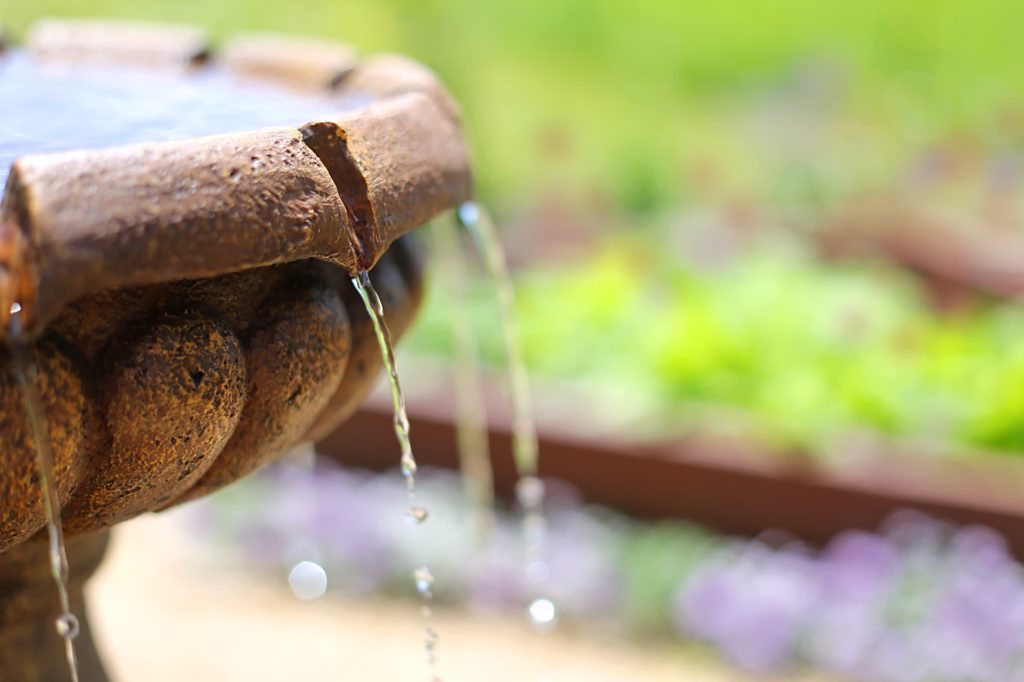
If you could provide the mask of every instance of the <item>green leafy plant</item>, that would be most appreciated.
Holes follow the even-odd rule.
[[[877,264],[825,264],[794,249],[762,249],[745,254],[724,268],[707,270],[650,247],[614,240],[584,264],[527,270],[519,279],[518,302],[525,352],[532,371],[542,379],[546,377],[602,387],[620,405],[637,395],[645,396],[646,423],[668,428],[735,419],[743,428],[770,442],[815,451],[836,434],[863,431],[973,448],[1024,452],[1024,350],[1017,333],[1024,328],[1024,311],[1012,305],[987,304],[956,315],[936,316],[906,274]],[[409,346],[419,353],[446,354],[448,333],[444,293],[434,292]],[[471,300],[485,361],[498,366],[503,358],[490,289],[482,284]]]

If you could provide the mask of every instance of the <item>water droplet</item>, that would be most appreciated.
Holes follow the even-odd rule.
[[[417,464],[414,458],[410,453],[405,453],[401,459],[401,469],[404,477],[409,478],[415,475],[417,471]]]
[[[412,526],[418,526],[426,521],[429,515],[428,511],[424,507],[418,506],[413,506],[408,509],[405,515],[406,521]]]
[[[555,605],[551,600],[544,598],[539,598],[530,603],[528,610],[528,614],[533,625],[537,628],[543,630],[547,630],[553,628],[556,622],[557,614]]]
[[[327,575],[322,566],[311,561],[300,561],[291,570],[288,577],[289,585],[296,597],[303,600],[311,600],[320,598],[325,594],[327,587]]]
[[[66,639],[74,639],[80,634],[80,624],[76,616],[71,613],[65,613],[57,617],[55,622],[57,634]]]
[[[426,627],[424,631],[424,645],[427,655],[427,661],[430,666],[436,665],[436,651],[439,638],[438,634],[430,627]]]
[[[17,302],[13,302],[10,307],[10,314],[15,315],[21,312],[22,308],[21,304]]]
[[[476,225],[479,221],[480,212],[479,207],[475,202],[465,202],[458,207],[456,211],[458,220],[462,225],[467,226]]]
[[[525,476],[520,478],[516,485],[515,490],[517,500],[522,507],[527,510],[532,510],[537,509],[542,505],[545,493],[545,487],[543,482],[536,476]]]
[[[423,566],[416,569],[413,574],[416,586],[418,592],[425,597],[430,597],[432,586],[434,582],[434,577],[428,567]]]

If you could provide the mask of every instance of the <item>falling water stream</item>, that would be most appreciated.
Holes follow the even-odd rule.
[[[60,505],[55,482],[53,456],[43,400],[39,383],[39,369],[32,352],[31,343],[23,339],[21,320],[21,306],[15,303],[11,309],[9,348],[16,379],[20,387],[27,420],[36,449],[38,471],[43,501],[49,543],[48,554],[51,573],[57,588],[61,611],[55,622],[56,630],[64,641],[65,653],[72,682],[79,682],[74,642],[80,631],[79,622],[71,610],[68,587],[69,569],[60,514]]]
[[[483,391],[480,382],[480,371],[477,346],[468,305],[468,289],[466,259],[460,246],[457,226],[452,221],[438,221],[433,226],[432,232],[449,303],[447,307],[452,335],[456,438],[464,489],[472,510],[472,523],[475,539],[481,543],[485,542],[494,523],[493,509],[494,495],[493,472],[491,466]]]
[[[516,498],[523,511],[522,526],[526,576],[531,590],[527,613],[532,624],[540,631],[551,630],[558,620],[554,602],[541,595],[548,572],[545,555],[546,523],[543,513],[544,485],[538,475],[538,444],[529,392],[527,373],[515,313],[514,289],[503,248],[491,217],[475,202],[465,202],[455,211],[457,222],[471,233],[497,289],[498,306],[505,346],[514,422],[513,456],[517,473]],[[436,224],[434,236],[443,260],[447,286],[453,299],[452,321],[455,373],[458,448],[467,490],[474,509],[475,526],[481,537],[488,527],[493,499],[493,484],[477,358],[477,350],[465,304],[467,296],[465,265],[454,224]],[[405,515],[412,525],[420,525],[429,517],[426,508],[415,504],[415,475],[417,466],[411,445],[408,419],[390,335],[382,304],[365,270],[352,279],[372,322],[390,384],[394,419],[394,428],[401,452],[400,462],[411,505]],[[435,666],[438,636],[430,624],[434,577],[427,565],[414,570],[414,585],[424,601],[421,610],[425,620],[424,643],[429,666]]]
[[[557,614],[555,604],[541,594],[548,574],[545,552],[546,536],[546,523],[543,513],[545,487],[538,475],[538,442],[529,393],[528,377],[516,319],[514,289],[505,254],[494,223],[485,209],[475,202],[466,202],[458,207],[455,214],[459,223],[469,231],[482,254],[497,291],[498,306],[505,347],[513,413],[513,455],[518,478],[515,490],[517,501],[523,510],[522,531],[527,577],[532,592],[526,612],[534,626],[542,631],[551,629],[556,624]]]
[[[401,450],[400,467],[406,483],[410,506],[406,513],[406,518],[411,525],[418,526],[427,521],[428,513],[426,508],[415,503],[415,477],[417,466],[410,439],[410,431],[404,396],[401,388],[391,335],[385,320],[383,305],[365,270],[351,280],[363,302],[371,321],[380,347],[383,364],[389,378],[394,414],[394,430]],[[424,644],[428,663],[432,668],[436,667],[436,651],[438,636],[430,624],[434,577],[428,566],[422,566],[414,570],[413,577],[415,586],[423,601],[421,613],[426,623],[424,630]],[[433,676],[431,682],[439,682],[440,678]]]

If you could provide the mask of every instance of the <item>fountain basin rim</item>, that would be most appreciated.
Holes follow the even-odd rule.
[[[186,34],[186,45],[171,59],[170,39],[158,42],[158,56],[133,54],[137,66],[179,64],[186,72],[219,67],[239,79],[253,79],[288,88],[317,89],[339,103],[339,115],[297,127],[192,139],[23,156],[13,162],[0,207],[0,339],[7,337],[10,306],[21,303],[28,335],[38,335],[68,302],[106,289],[204,277],[313,257],[336,263],[352,274],[370,268],[395,239],[470,198],[473,184],[466,147],[454,102],[427,67],[400,56],[382,55],[355,62],[350,48],[313,41],[305,52],[297,49],[302,40],[269,36],[245,36],[226,43],[223,63],[212,49],[197,50],[194,35]],[[27,49],[45,61],[123,59],[123,35],[138,24],[75,21],[63,32],[53,29],[61,23],[49,19]],[[310,130],[318,127],[333,129],[344,144],[331,148],[311,143]],[[360,196],[337,184],[337,167],[359,178]],[[89,30],[88,50],[75,49],[73,38],[84,23]],[[213,55],[197,68],[195,54]]]

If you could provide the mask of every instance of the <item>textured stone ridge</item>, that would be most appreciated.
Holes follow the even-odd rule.
[[[368,269],[396,235],[402,233],[411,225],[423,224],[442,211],[469,200],[472,189],[464,169],[468,166],[467,155],[457,125],[433,99],[426,94],[410,92],[384,101],[372,108],[354,111],[337,120],[307,124],[302,130],[305,142],[325,163],[350,213],[349,217],[353,228],[353,247],[359,269]],[[416,201],[409,201],[410,194],[416,195]]]
[[[29,48],[38,58],[66,63],[93,62],[115,64],[137,64],[150,68],[180,70],[196,66],[204,61],[209,51],[209,38],[203,31],[187,26],[139,22],[55,19],[42,19],[31,27],[26,40]]]
[[[227,69],[241,78],[269,80],[297,90],[322,90],[332,87],[354,68],[357,55],[353,48],[336,42],[274,35],[251,34],[236,37],[227,42],[220,51],[219,60]]]
[[[14,271],[21,304],[36,316],[28,322],[38,328],[72,299],[108,289],[139,284],[209,276],[312,257],[325,257],[351,268],[346,211],[326,169],[293,129],[275,129],[202,139],[22,157],[13,164],[0,216],[3,224],[17,224],[27,253],[18,260],[31,266]]]
[[[380,365],[370,322],[343,269],[315,259],[203,279],[117,290],[74,302],[52,323],[36,349],[66,531],[71,535],[105,528],[139,514],[211,492],[260,467],[306,437],[315,423],[329,426],[348,416],[373,383]],[[44,518],[31,438],[13,373],[5,361],[0,387],[0,555],[42,529]],[[407,237],[392,245],[372,274],[388,307],[389,324],[401,335],[411,321],[420,298],[420,267]]]

